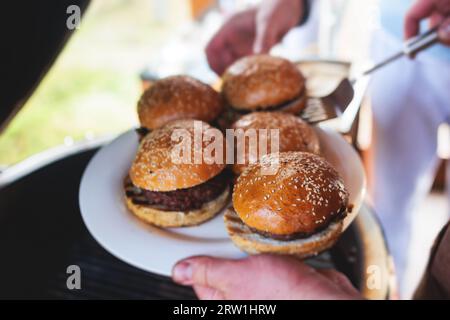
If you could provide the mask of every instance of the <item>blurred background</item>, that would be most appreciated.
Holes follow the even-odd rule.
[[[166,1],[150,0],[93,0],[82,18],[80,27],[74,34],[55,63],[31,98],[0,137],[0,166],[14,164],[38,152],[64,143],[69,145],[76,141],[101,135],[119,133],[135,125],[137,121],[135,110],[136,102],[142,90],[140,75],[151,79],[178,73],[190,74],[206,82],[214,82],[217,76],[208,68],[203,49],[208,40],[230,12],[250,6],[260,1],[238,0],[170,0]],[[345,1],[324,1],[320,9],[327,18],[322,32],[320,45],[316,43],[307,48],[275,48],[275,53],[293,58],[319,54],[353,61],[364,56],[364,48],[368,40],[361,33],[367,29],[367,19],[363,19],[361,12],[373,13],[374,7],[367,6],[375,0],[358,1],[354,0]],[[354,16],[352,10],[358,10],[361,28],[353,28],[346,33],[337,33],[337,29],[345,29],[345,22],[356,23],[344,15]],[[341,49],[333,47],[338,43],[347,43]],[[337,28],[337,23],[342,23],[344,28]]]
[[[217,77],[208,67],[203,49],[208,40],[231,12],[256,4],[258,0],[108,0],[93,0],[81,20],[80,28],[74,34],[55,63],[24,107],[0,136],[0,169],[17,163],[44,150],[61,145],[69,146],[85,140],[108,135],[118,134],[137,125],[136,103],[147,81],[169,75],[182,73],[191,75],[209,83],[217,82]],[[293,47],[284,43],[273,49],[273,53],[295,60],[315,57],[351,61],[355,66],[368,64],[368,50],[371,32],[378,27],[378,13],[377,0],[316,0],[320,3],[312,14],[321,16],[319,28],[311,30],[299,29],[290,32],[303,32],[305,41]],[[423,204],[419,205],[410,258],[409,278],[407,292],[411,292],[416,285],[426,262],[429,248],[439,228],[446,217],[447,208],[443,190],[443,170],[436,179],[434,190]],[[370,120],[370,107],[366,107],[361,119],[365,125],[361,125],[358,136],[361,153],[369,152],[371,131]],[[449,157],[448,129],[444,129],[440,144],[442,158]],[[312,42],[317,34],[319,40]]]

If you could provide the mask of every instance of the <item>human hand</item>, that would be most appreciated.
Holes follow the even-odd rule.
[[[409,10],[406,15],[404,28],[405,38],[408,39],[417,35],[418,35],[420,27],[420,22],[424,19],[430,19],[430,26],[433,27],[440,23],[443,23],[439,29],[439,40],[444,44],[450,46],[450,0],[418,0]]]
[[[269,51],[271,47],[280,41],[285,34],[299,22],[304,12],[303,1],[299,0],[265,0],[256,8],[250,9],[237,13],[227,20],[210,41],[205,49],[209,65],[217,74],[221,75],[229,65],[239,58],[254,53],[264,53]]]
[[[304,13],[304,2],[301,0],[263,0],[256,15],[256,29],[255,40],[253,46],[254,53],[266,53],[276,44],[281,41],[285,34],[298,24]]]
[[[315,269],[292,257],[271,255],[257,255],[238,260],[223,259],[208,257],[193,257],[177,262],[172,271],[172,278],[179,284],[192,286],[200,299],[269,299],[304,300],[347,299],[362,299],[360,294],[343,274],[331,269]]]
[[[249,9],[244,11],[236,13],[227,20],[209,42],[207,45],[205,50],[208,62],[212,70],[221,75],[229,65],[239,58],[252,53],[253,44],[256,30],[256,9]]]

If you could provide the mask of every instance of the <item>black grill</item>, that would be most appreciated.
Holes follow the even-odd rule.
[[[0,190],[0,298],[86,299],[194,299],[195,296],[191,288],[176,285],[171,279],[144,271],[131,266],[119,260],[104,250],[91,236],[82,222],[78,204],[78,190],[82,172],[96,150],[92,150],[65,158],[48,165],[5,187]],[[66,283],[68,276],[66,270],[69,265],[78,265],[81,270],[81,289],[68,290]],[[162,252],[155,252],[156,260]]]
[[[101,248],[87,232],[83,232],[78,241],[70,248],[65,267],[60,270],[51,276],[45,288],[45,296],[49,298],[68,299],[196,299],[192,289],[176,285],[169,278],[146,272],[130,266],[114,257]],[[81,270],[81,290],[76,289],[69,290],[66,285],[68,275],[65,269],[70,264],[78,265]]]

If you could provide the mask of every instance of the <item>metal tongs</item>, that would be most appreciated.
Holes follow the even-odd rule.
[[[304,120],[312,124],[339,117],[341,117],[342,123],[340,131],[345,132],[350,129],[356,117],[369,81],[369,75],[375,71],[404,56],[412,57],[421,51],[426,49],[438,42],[439,38],[438,31],[441,25],[439,24],[426,32],[405,42],[402,50],[385,59],[366,70],[356,77],[352,79],[344,78],[330,94],[322,97],[310,97],[305,108],[300,115]]]
[[[404,56],[414,57],[418,53],[423,50],[426,49],[435,44],[439,41],[438,31],[441,25],[440,23],[426,32],[418,36],[405,41],[404,45],[402,50],[378,63],[369,69],[363,72],[361,76],[369,75],[373,72],[394,61]],[[354,82],[358,79],[354,79],[353,82]]]

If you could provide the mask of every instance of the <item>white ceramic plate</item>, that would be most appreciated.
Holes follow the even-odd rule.
[[[246,255],[235,247],[228,237],[223,223],[222,214],[199,226],[186,228],[161,229],[145,224],[133,216],[126,208],[123,201],[124,193],[122,184],[138,147],[138,141],[135,131],[131,130],[123,134],[99,151],[91,160],[84,173],[81,181],[79,197],[81,211],[83,219],[88,229],[93,236],[105,249],[118,258],[136,267],[152,272],[169,276],[173,265],[179,260],[194,255],[208,255],[220,257],[237,258]],[[317,129],[325,156],[343,176],[347,188],[350,194],[350,201],[354,206],[353,213],[346,218],[346,227],[353,220],[360,208],[365,191],[365,179],[363,167],[357,154],[351,146],[339,135],[331,131]]]

